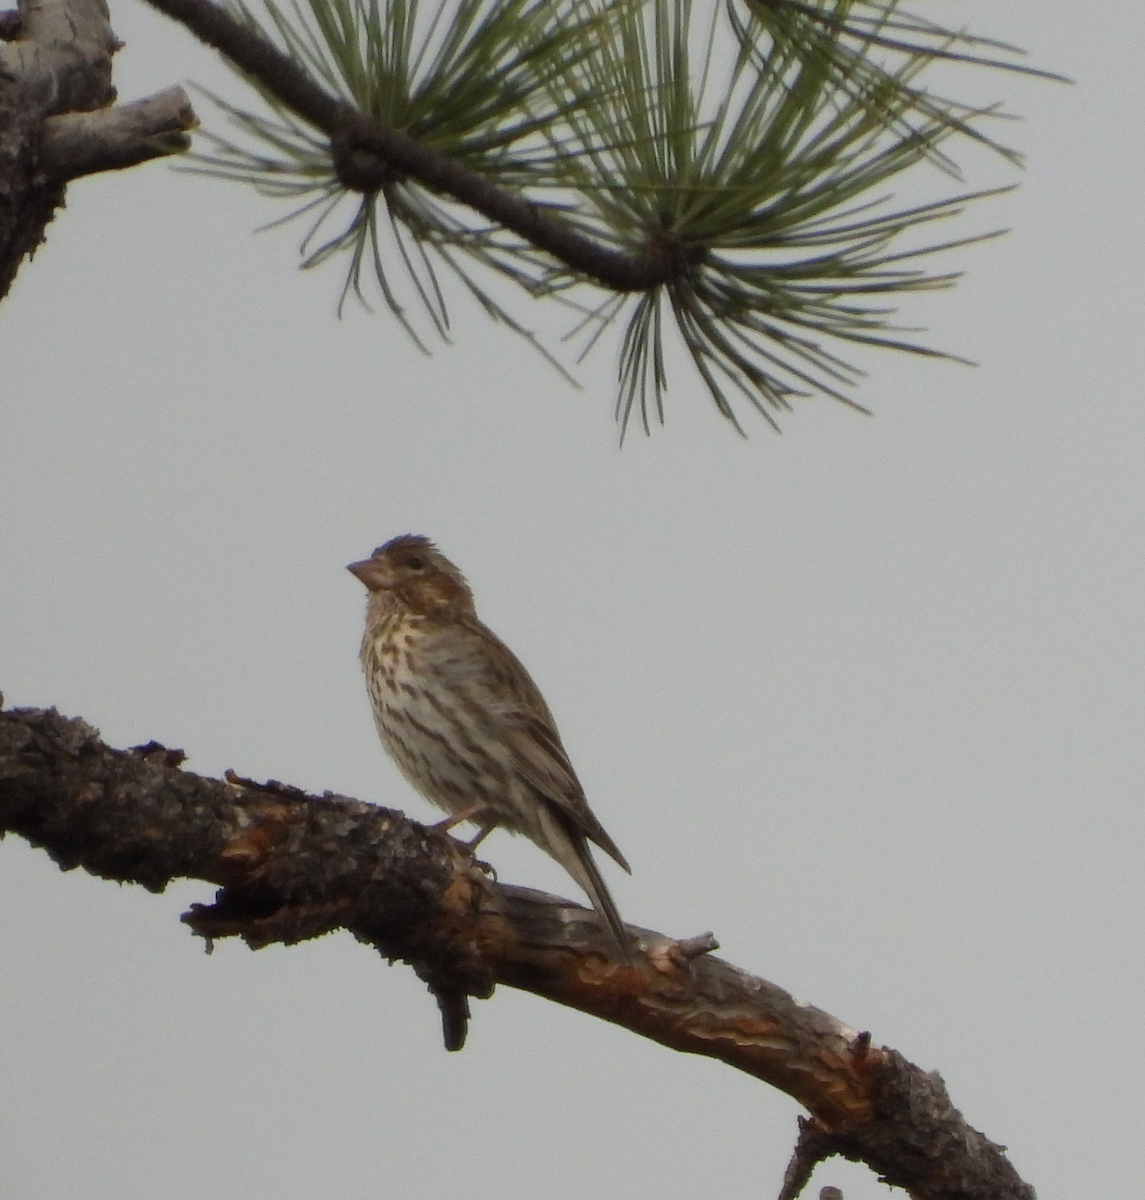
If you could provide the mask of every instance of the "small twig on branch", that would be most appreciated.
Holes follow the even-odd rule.
[[[365,116],[349,104],[327,93],[303,68],[257,32],[245,26],[211,0],[147,0],[155,8],[184,25],[192,33],[262,85],[293,112],[327,135],[342,159],[352,151],[369,154],[393,170],[412,177],[433,190],[445,193],[587,276],[618,292],[643,291],[676,279],[688,264],[662,247],[650,246],[640,253],[624,254],[581,234],[552,211],[494,185],[478,173],[401,133]]]
[[[649,930],[628,928],[641,952],[633,964],[622,964],[594,913],[563,899],[492,882],[463,844],[392,811],[333,794],[314,797],[285,785],[258,786],[238,776],[211,780],[180,769],[181,753],[153,743],[125,752],[106,747],[93,727],[49,710],[0,711],[0,834],[14,832],[47,851],[59,865],[160,891],[175,878],[203,879],[220,887],[211,905],[195,905],[182,919],[206,940],[239,935],[252,947],[296,942],[344,927],[387,958],[408,961],[437,996],[451,1049],[463,1042],[469,997],[487,998],[501,982],[600,1017],[675,1049],[718,1059],[788,1093],[809,1109],[789,1177],[831,1152],[862,1162],[921,1200],[1033,1200],[1034,1192],[1020,1180],[1001,1148],[968,1126],[951,1104],[941,1080],[776,986],[713,957],[711,934],[681,941]]]
[[[778,1196],[778,1200],[796,1200],[802,1193],[819,1163],[839,1153],[831,1133],[812,1119],[798,1118],[799,1135]]]
[[[658,969],[667,973],[685,967],[696,958],[713,952],[719,949],[719,943],[711,931],[690,938],[664,943],[663,945],[649,948],[648,953],[649,961]]]
[[[174,87],[142,100],[88,112],[65,113],[49,117],[43,121],[39,163],[44,173],[55,180],[63,182],[94,173],[131,167],[151,159],[185,151],[191,147],[188,132],[199,124],[183,88]]]

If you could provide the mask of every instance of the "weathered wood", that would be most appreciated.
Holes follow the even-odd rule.
[[[40,169],[49,177],[59,181],[68,181],[85,175],[128,168],[152,159],[189,150],[191,143],[188,131],[198,124],[185,90],[176,86],[138,101],[89,112],[60,114],[46,118],[42,127],[39,154]]]
[[[33,254],[63,197],[66,180],[98,170],[118,168],[186,148],[186,139],[177,135],[197,123],[184,95],[180,106],[154,96],[125,113],[112,107],[117,96],[112,85],[112,57],[120,45],[111,28],[104,0],[23,0],[17,13],[1,13],[0,30],[0,298],[6,295],[23,260]],[[156,125],[159,109],[163,109],[163,120]],[[84,120],[75,114],[93,114]]]
[[[0,711],[0,832],[15,832],[46,851],[61,866],[160,891],[176,877],[203,879],[220,887],[213,905],[196,905],[182,918],[203,938],[241,936],[254,948],[276,942],[293,943],[344,927],[388,958],[408,961],[438,998],[452,1048],[463,1042],[469,997],[489,997],[497,983],[514,986],[608,1020],[677,1050],[713,1057],[789,1093],[810,1111],[789,1176],[795,1181],[811,1161],[836,1153],[867,1163],[885,1179],[929,1200],[1034,1200],[999,1146],[969,1127],[951,1104],[940,1079],[780,988],[711,956],[711,935],[683,940],[628,926],[639,952],[626,966],[593,912],[558,897],[494,883],[464,844],[391,811],[336,794],[313,796],[282,784],[207,778],[179,769],[183,754],[154,743],[121,752],[105,745],[91,726],[49,710]]]

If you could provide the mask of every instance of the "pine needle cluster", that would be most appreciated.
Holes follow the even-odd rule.
[[[959,182],[953,146],[968,139],[1016,160],[988,131],[998,108],[976,108],[927,90],[923,75],[937,61],[1024,71],[1016,49],[901,12],[897,0],[715,0],[701,7],[690,0],[435,0],[234,0],[230,12],[275,43],[327,90],[372,120],[446,156],[596,245],[661,271],[651,286],[609,285],[406,173],[380,166],[368,183],[349,188],[329,136],[297,116],[268,85],[248,76],[264,103],[259,111],[212,96],[235,132],[212,134],[194,169],[251,185],[294,204],[282,221],[307,219],[302,265],[346,262],[341,302],[354,295],[367,305],[370,287],[423,350],[427,330],[449,339],[449,280],[565,369],[511,310],[514,290],[566,305],[584,352],[619,329],[618,417],[623,427],[664,421],[671,341],[684,348],[719,412],[740,430],[743,403],[773,424],[795,397],[823,394],[858,408],[850,392],[861,375],[846,347],[870,345],[935,355],[893,322],[900,295],[950,286],[957,273],[931,269],[933,255],[994,234],[937,237],[926,232],[997,190],[966,191],[897,208],[889,185],[906,170],[927,163],[948,181]]]

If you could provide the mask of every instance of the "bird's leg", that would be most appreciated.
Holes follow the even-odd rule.
[[[467,843],[471,855],[477,846],[496,828],[498,823],[495,818],[487,818],[479,830],[476,836]],[[496,882],[498,877],[495,868],[490,864],[474,857],[475,864]]]
[[[476,836],[467,843],[471,850],[475,849],[496,827],[496,822],[492,821],[482,826]]]
[[[447,832],[455,826],[472,818],[486,809],[487,805],[484,801],[477,800],[472,802],[460,810],[452,814],[447,818],[429,827],[434,831]],[[484,836],[485,829],[478,837]]]
[[[446,832],[459,823],[479,817],[481,813],[489,810],[483,801],[475,801],[447,818],[429,827],[434,831]],[[497,826],[496,818],[488,818],[471,841],[462,843],[471,851]],[[477,866],[496,880],[496,872],[490,864],[474,859]]]

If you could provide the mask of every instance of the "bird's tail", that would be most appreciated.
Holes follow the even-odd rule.
[[[568,854],[558,857],[562,864],[587,895],[594,908],[611,935],[622,961],[628,964],[632,962],[630,940],[618,910],[606,885],[585,838],[575,833],[570,833],[567,840]]]

